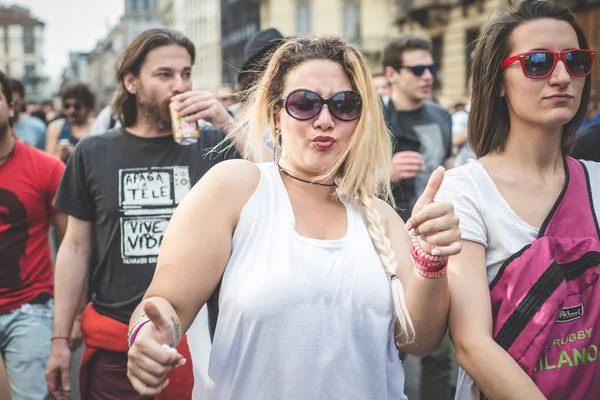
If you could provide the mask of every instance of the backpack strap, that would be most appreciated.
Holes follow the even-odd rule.
[[[591,191],[587,169],[582,163],[570,157],[566,157],[565,161],[566,181],[565,187],[556,202],[543,224],[539,232],[538,239],[544,236],[557,237],[592,237],[600,240],[600,231],[593,206]]]

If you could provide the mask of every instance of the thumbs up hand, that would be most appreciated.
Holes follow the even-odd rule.
[[[151,320],[140,328],[128,353],[128,377],[136,391],[142,396],[152,397],[158,395],[170,382],[164,378],[173,368],[185,364],[186,360],[170,345],[174,345],[174,330],[179,330],[178,321],[169,322],[156,305],[150,300],[146,300],[144,304],[144,313]]]
[[[433,172],[423,193],[417,201],[413,209],[411,217],[407,222],[405,226],[411,236],[418,236],[420,247],[426,252],[435,256],[449,256],[459,253],[461,249],[461,233],[459,229],[459,219],[454,213],[453,205],[449,203],[434,202],[434,200],[443,180],[444,171],[444,167],[440,167]]]

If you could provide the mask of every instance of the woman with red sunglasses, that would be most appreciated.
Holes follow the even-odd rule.
[[[284,41],[274,52],[263,76],[253,89],[246,123],[245,157],[256,160],[263,149],[263,132],[270,132],[275,146],[273,162],[256,164],[246,161],[225,162],[209,171],[182,202],[172,218],[163,241],[153,282],[131,320],[128,375],[135,388],[144,396],[154,396],[164,388],[166,371],[183,361],[181,355],[169,352],[189,327],[201,307],[208,302],[213,338],[209,364],[210,398],[243,400],[366,399],[404,400],[404,374],[396,345],[406,352],[423,355],[439,344],[447,328],[448,286],[445,271],[447,257],[460,251],[458,223],[450,204],[432,202],[443,177],[442,169],[436,171],[406,226],[394,209],[376,196],[390,198],[389,174],[391,161],[390,137],[383,118],[381,103],[372,84],[367,62],[356,48],[339,38],[326,38],[293,38]],[[198,337],[188,335],[193,361],[194,357]],[[420,229],[428,231],[411,241],[409,231]]]
[[[600,215],[600,164],[577,161],[567,156],[586,111],[591,89],[591,73],[595,56],[571,12],[563,6],[547,1],[526,0],[491,21],[483,29],[473,57],[472,106],[469,117],[469,142],[478,158],[448,172],[435,200],[451,202],[460,221],[464,250],[449,259],[451,301],[449,324],[460,367],[456,400],[501,399],[579,399],[598,399],[600,378],[597,357],[599,315],[595,310],[600,300],[597,275],[600,271],[600,231],[596,216]],[[586,307],[591,301],[596,307]],[[580,248],[586,249],[580,257]]]

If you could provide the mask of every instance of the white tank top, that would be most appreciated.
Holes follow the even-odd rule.
[[[243,209],[232,242],[232,254],[223,276],[219,300],[219,313],[208,368],[209,381],[208,398],[212,400],[322,400],[326,399],[363,400],[404,400],[404,373],[394,342],[394,314],[390,282],[367,232],[367,226],[359,207],[346,201],[348,228],[346,235],[338,240],[319,240],[300,236],[295,230],[294,216],[288,195],[276,165],[272,163],[258,164],[261,174],[260,184]],[[193,361],[202,356],[192,352]],[[199,339],[188,334],[190,342]],[[198,346],[190,343],[191,351]]]

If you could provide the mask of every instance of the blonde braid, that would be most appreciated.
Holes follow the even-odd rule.
[[[365,189],[359,191],[359,200],[368,223],[368,232],[377,251],[384,268],[391,279],[391,284],[394,306],[400,331],[399,335],[396,338],[396,344],[400,346],[414,341],[414,326],[408,309],[406,304],[404,290],[402,283],[397,276],[397,263],[396,256],[391,247],[391,243],[387,236],[384,228],[381,223],[381,219],[380,215],[374,206],[374,196],[369,194]]]

